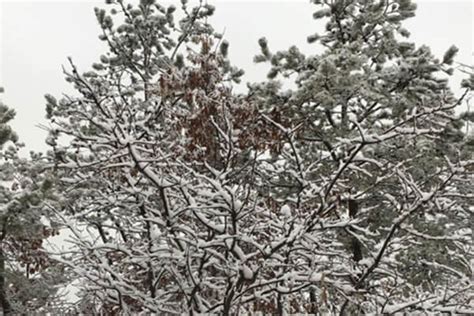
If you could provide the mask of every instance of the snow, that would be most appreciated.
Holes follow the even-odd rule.
[[[74,304],[80,301],[81,297],[80,296],[80,287],[81,281],[80,279],[76,279],[71,282],[58,290],[57,294],[60,300],[65,302],[69,304]]]
[[[243,264],[240,269],[242,272],[243,278],[247,280],[252,280],[254,276],[254,273],[247,265]]]
[[[286,204],[282,206],[280,210],[281,215],[285,218],[290,218],[291,216],[291,209],[289,205]]]

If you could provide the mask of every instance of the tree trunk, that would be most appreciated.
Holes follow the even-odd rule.
[[[6,288],[5,271],[6,273],[5,266],[5,258],[3,250],[3,249],[0,245],[0,303],[2,307],[3,315],[11,315],[12,309],[9,301],[8,300],[6,293]]]

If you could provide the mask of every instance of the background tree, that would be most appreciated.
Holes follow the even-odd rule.
[[[5,315],[18,314],[51,310],[48,306],[56,299],[55,295],[61,283],[65,279],[61,275],[62,271],[60,267],[49,255],[43,246],[47,238],[58,233],[55,226],[51,223],[45,202],[53,198],[51,193],[53,185],[51,173],[45,172],[46,164],[41,162],[41,155],[32,153],[30,159],[22,158],[18,155],[18,151],[23,145],[18,142],[18,137],[8,124],[15,117],[15,112],[0,102],[0,250],[0,302],[2,310]]]
[[[323,7],[314,16],[329,18],[325,34],[310,37],[324,47],[322,54],[306,57],[296,47],[272,54],[265,39],[258,41],[263,51],[255,60],[271,62],[270,78],[282,74],[297,84],[294,90],[282,92],[276,80],[251,85],[248,95],[233,95],[231,82],[239,79],[243,72],[231,66],[227,56],[229,45],[206,21],[215,8],[202,3],[192,9],[182,0],[182,18],[175,23],[174,8],[143,0],[137,7],[120,1],[108,1],[111,10],[95,9],[108,50],[90,71],[81,73],[72,62],[66,77],[79,93],[59,100],[47,95],[47,114],[53,127],[48,138],[55,168],[69,201],[60,216],[73,235],[73,246],[63,261],[75,271],[81,282],[81,309],[105,313],[235,313],[239,312],[292,313],[392,313],[411,310],[469,312],[471,239],[472,153],[453,111],[463,99],[455,99],[438,73],[448,72],[456,49],[451,48],[440,62],[427,49],[398,39],[408,34],[399,23],[414,14],[415,6],[409,1],[314,1]]]

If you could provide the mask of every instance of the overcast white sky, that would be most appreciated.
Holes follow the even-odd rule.
[[[5,87],[5,93],[0,96],[3,102],[16,109],[17,117],[12,125],[26,144],[28,149],[37,150],[45,150],[44,140],[46,133],[36,126],[40,123],[44,123],[44,94],[49,93],[59,97],[63,93],[72,91],[70,86],[64,81],[61,66],[67,64],[67,56],[71,56],[82,71],[86,71],[104,50],[103,44],[97,38],[99,31],[93,11],[93,6],[103,6],[103,0],[91,1],[65,0],[61,1],[38,1],[0,0],[0,86]],[[295,43],[305,53],[314,52],[315,47],[306,43],[306,36],[321,30],[322,25],[311,18],[315,7],[307,1],[290,0],[284,1],[242,1],[208,0],[218,8],[212,22],[217,30],[225,30],[225,36],[230,43],[230,56],[234,64],[246,70],[244,81],[258,81],[265,78],[266,67],[261,65],[253,65],[252,58],[258,51],[257,39],[263,36],[268,38],[272,50],[284,49]],[[405,25],[412,34],[411,39],[418,44],[427,44],[437,56],[441,57],[452,43],[461,48],[456,60],[468,64],[472,64],[474,35],[473,34],[473,0],[423,0],[418,2],[417,16],[407,21]],[[453,87],[458,87],[462,76],[456,75],[453,79]]]

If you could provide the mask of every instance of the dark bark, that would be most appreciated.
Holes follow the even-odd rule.
[[[7,285],[5,275],[6,275],[5,262],[6,259],[3,250],[3,249],[0,245],[0,303],[2,307],[3,313],[3,315],[11,315],[12,311],[12,308],[10,303],[7,297],[6,288]]]
[[[351,241],[352,250],[353,254],[354,261],[358,262],[359,261],[363,259],[361,244],[357,238],[353,237]]]
[[[313,289],[311,289],[310,294],[310,306],[309,313],[314,315],[318,314],[317,296],[315,290]]]
[[[349,215],[352,219],[353,218],[357,215],[359,207],[357,201],[353,199],[349,199],[348,201],[348,205]]]

